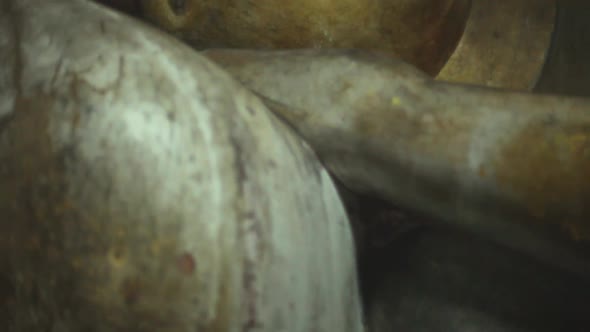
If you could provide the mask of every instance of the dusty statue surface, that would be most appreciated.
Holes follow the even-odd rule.
[[[259,51],[211,50],[203,52],[254,91],[268,99],[267,104],[291,124],[311,144],[325,164],[342,182],[360,192],[373,193],[404,206],[502,241],[562,267],[588,273],[588,263],[583,259],[573,258],[567,249],[549,243],[565,242],[585,246],[590,238],[590,209],[587,204],[590,192],[590,102],[584,99],[544,96],[438,82],[403,62],[382,54],[354,51]]]
[[[141,6],[141,15],[158,26],[199,48],[222,47],[277,49],[290,48],[352,48],[377,49],[397,54],[407,61],[434,75],[442,68],[457,44],[463,30],[470,7],[471,0],[287,0],[280,1],[274,0],[241,1],[227,0],[138,0]]]
[[[288,128],[270,114],[262,103],[214,64],[173,39],[85,0],[8,0],[1,3],[0,22],[0,244],[0,269],[10,280],[15,292],[10,299],[10,321],[3,325],[10,331],[230,331],[362,331],[352,237],[345,212],[329,176],[308,147]]]
[[[552,46],[553,31],[556,24],[557,0],[514,0],[508,1],[486,0],[472,0],[468,19],[460,40],[452,55],[437,76],[440,80],[522,90],[530,90],[536,85],[543,70],[549,50]]]
[[[554,0],[358,0],[266,0],[248,1],[226,0],[95,0],[148,21],[199,49],[214,47],[260,49],[327,48],[350,48],[378,50],[395,54],[405,61],[442,80],[516,89],[528,90],[534,87],[544,66],[554,30],[557,6]]]

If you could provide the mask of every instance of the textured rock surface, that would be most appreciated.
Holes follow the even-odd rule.
[[[141,16],[198,48],[224,47],[239,48],[287,49],[308,48],[356,48],[386,51],[396,55],[435,76],[449,58],[461,37],[471,5],[471,0],[261,0],[252,1],[232,0],[137,0],[141,5]]]
[[[590,265],[585,257],[572,257],[572,251],[590,253],[590,209],[587,203],[590,195],[590,102],[586,99],[536,95],[474,86],[436,82],[406,63],[377,53],[341,50],[261,51],[210,50],[203,52],[252,90],[269,99],[267,105],[291,123],[314,149],[327,167],[342,183],[359,192],[377,194],[404,208],[412,209],[453,225],[479,233],[564,268],[590,275]]]
[[[362,331],[352,236],[345,213],[330,178],[309,148],[268,112],[262,103],[217,67],[188,48],[166,36],[87,1],[57,0],[3,0],[0,15],[0,192],[0,268],[12,280],[9,331],[338,331]]]

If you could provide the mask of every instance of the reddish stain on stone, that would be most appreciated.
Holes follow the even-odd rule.
[[[194,257],[189,253],[185,253],[181,255],[180,255],[177,260],[177,267],[182,274],[187,275],[191,275],[193,274],[196,267],[196,263]]]

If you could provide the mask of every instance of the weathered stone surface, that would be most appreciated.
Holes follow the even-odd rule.
[[[329,176],[309,148],[267,110],[263,104],[215,65],[170,37],[87,1],[59,0],[3,0],[0,15],[0,202],[0,269],[8,274],[15,290],[10,300],[9,331],[290,331],[362,331],[352,235],[345,212]]]

